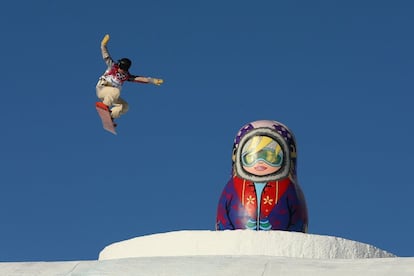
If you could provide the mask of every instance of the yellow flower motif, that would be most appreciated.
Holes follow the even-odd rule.
[[[267,197],[262,200],[264,200],[264,204],[267,204],[272,205],[273,203],[273,199],[268,196]]]
[[[246,197],[247,204],[255,204],[255,198],[254,197],[250,195],[247,199]]]

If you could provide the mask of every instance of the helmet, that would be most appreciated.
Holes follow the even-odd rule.
[[[126,58],[121,58],[123,59],[118,60],[118,64],[119,68],[125,71],[128,71],[132,63],[130,59]]]

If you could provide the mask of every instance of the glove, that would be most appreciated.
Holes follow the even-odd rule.
[[[107,44],[110,38],[109,34],[106,34],[103,39],[102,38],[101,45],[102,47],[106,47]]]
[[[161,79],[154,78],[150,78],[150,80],[154,85],[161,86],[159,85],[163,84],[164,81]]]

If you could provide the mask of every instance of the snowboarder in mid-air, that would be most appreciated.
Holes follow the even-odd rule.
[[[130,59],[126,58],[122,58],[116,62],[111,57],[107,48],[107,44],[110,38],[107,33],[101,41],[101,48],[102,56],[107,66],[106,70],[99,80],[96,86],[96,91],[97,97],[102,101],[96,103],[96,107],[109,112],[115,128],[116,124],[113,120],[128,112],[128,103],[122,98],[120,96],[122,86],[125,81],[144,83],[150,83],[156,85],[160,85],[164,82],[162,79],[132,75],[129,71],[132,63]]]

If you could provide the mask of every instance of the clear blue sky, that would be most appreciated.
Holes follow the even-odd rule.
[[[401,256],[414,256],[413,184],[414,128],[413,88],[414,56],[413,52],[414,2],[410,1],[241,1],[123,1],[8,1],[0,8],[2,108],[2,126],[0,149],[1,186],[0,199],[0,261],[76,260],[95,259],[106,245],[137,236],[175,230],[213,230],[218,198],[230,175],[232,142],[239,128],[246,123],[260,119],[277,120],[287,125],[296,135],[299,161],[298,176],[308,203],[311,233],[336,236],[368,243]],[[130,112],[119,120],[118,137],[103,131],[94,107],[96,80],[106,68],[100,53],[100,41],[107,32],[112,36],[108,46],[113,58],[128,57],[133,60],[132,73],[166,79],[163,86],[126,83],[122,95],[130,104]]]

